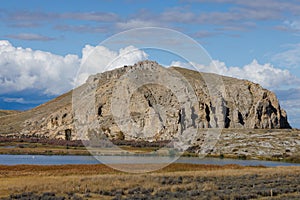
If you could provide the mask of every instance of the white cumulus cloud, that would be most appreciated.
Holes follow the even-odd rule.
[[[196,68],[203,72],[214,73],[226,76],[249,80],[260,84],[264,87],[270,89],[277,89],[282,86],[294,85],[299,83],[299,79],[291,74],[288,70],[285,70],[274,67],[272,64],[268,63],[264,64],[260,64],[257,60],[253,60],[251,63],[246,65],[242,67],[229,67],[223,62],[217,60],[213,60],[210,66],[205,66],[200,64],[194,63],[184,63],[176,61],[171,64],[173,66],[179,66],[186,67],[192,69]]]
[[[27,89],[35,89],[44,91],[47,94],[60,94],[73,87],[71,82],[79,65],[79,58],[75,55],[71,55],[61,56],[42,51],[36,51],[29,48],[15,47],[8,41],[0,41],[0,93],[4,93],[20,91]]]
[[[15,47],[8,41],[4,40],[0,41],[0,94],[11,93],[25,90],[27,89],[38,90],[51,95],[58,95],[68,91],[75,86],[76,75],[77,77],[77,82],[84,83],[89,75],[101,72],[125,65],[130,65],[142,60],[146,60],[148,55],[144,52],[132,46],[125,47],[117,51],[113,51],[103,46],[95,46],[86,45],[82,50],[82,58],[80,58],[76,55],[69,54],[65,56],[56,55],[45,51],[33,50],[29,48]]]

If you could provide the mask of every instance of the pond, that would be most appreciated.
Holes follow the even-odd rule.
[[[22,164],[39,165],[54,165],[77,164],[98,164],[100,163],[97,159],[92,156],[76,156],[68,155],[64,156],[56,155],[49,156],[45,155],[0,155],[0,165],[18,165]],[[300,166],[300,164],[294,163],[276,162],[272,161],[250,160],[222,159],[216,158],[209,158],[187,157],[182,157],[175,161],[177,163],[200,164],[209,164],[218,165],[235,164],[245,166],[258,166],[260,165],[268,167],[285,166]],[[157,157],[142,157],[138,160],[130,156],[102,156],[101,159],[104,163],[112,164],[129,163],[157,163]],[[173,161],[174,158],[166,158],[165,160]]]

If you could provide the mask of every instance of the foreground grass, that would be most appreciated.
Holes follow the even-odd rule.
[[[173,164],[165,168],[156,172],[140,174],[131,174],[120,172],[103,165],[76,165],[54,166],[33,166],[29,165],[7,166],[0,166],[0,198],[7,199],[13,199],[21,195],[27,195],[28,199],[40,198],[44,195],[54,195],[57,199],[62,198],[69,199],[267,199],[271,197],[279,199],[299,199],[300,195],[300,167],[278,167],[274,168],[256,167],[244,167],[236,165],[217,166],[211,165]]]

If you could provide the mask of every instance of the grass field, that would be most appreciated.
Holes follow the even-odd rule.
[[[0,198],[5,199],[97,199],[271,199],[300,199],[300,167],[278,167],[274,168],[256,167],[243,167],[235,165],[218,166],[210,165],[172,164],[167,167],[159,171],[150,173],[140,174],[130,174],[117,171],[110,168],[104,165],[76,165],[54,166],[33,166],[29,165],[9,166],[0,166]]]

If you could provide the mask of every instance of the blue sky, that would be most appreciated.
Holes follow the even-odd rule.
[[[0,30],[0,102],[0,109],[28,109],[48,100],[72,88],[72,79],[75,75],[76,69],[89,46],[94,47],[110,36],[125,30],[147,26],[170,28],[181,32],[191,37],[201,44],[208,52],[219,68],[215,73],[247,79],[259,83],[270,90],[275,91],[282,105],[288,112],[289,120],[293,126],[300,127],[300,103],[298,99],[300,90],[298,86],[300,78],[300,2],[295,0],[286,1],[280,0],[254,0],[250,1],[232,0],[191,0],[169,1],[146,0],[128,0],[122,1],[110,0],[96,1],[98,0],[81,1],[29,0],[25,1],[17,0],[1,1],[0,10]]]

